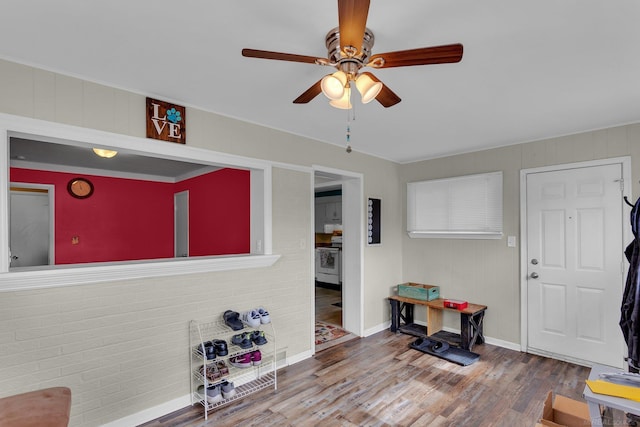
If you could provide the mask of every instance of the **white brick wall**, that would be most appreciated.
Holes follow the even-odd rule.
[[[270,311],[280,346],[288,348],[289,355],[310,350],[310,291],[311,266],[308,249],[300,249],[301,239],[308,240],[310,233],[310,174],[275,168],[273,176],[274,188],[274,252],[282,255],[280,261],[270,268],[101,284],[94,284],[42,290],[2,293],[0,297],[0,391],[3,396],[34,389],[63,385],[73,389],[72,425],[92,426],[112,421],[189,394],[189,320],[194,319],[205,321],[217,320],[227,308],[239,311],[263,305]]]

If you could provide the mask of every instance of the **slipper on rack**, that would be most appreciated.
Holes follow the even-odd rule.
[[[224,312],[223,317],[225,324],[234,330],[241,330],[245,327],[240,319],[240,313],[228,310]]]

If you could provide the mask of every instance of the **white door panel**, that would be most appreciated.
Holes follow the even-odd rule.
[[[10,245],[11,255],[10,266],[14,268],[46,265],[53,264],[52,255],[50,251],[50,237],[51,233],[50,226],[50,199],[47,190],[26,188],[10,191]]]
[[[623,251],[622,238],[622,197],[620,189],[621,165],[614,164],[582,168],[527,174],[527,263],[528,348],[567,357],[621,367],[622,334],[618,326],[623,282],[621,267]]]

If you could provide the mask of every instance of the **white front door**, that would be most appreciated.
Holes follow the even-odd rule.
[[[623,255],[622,194],[621,190],[622,164],[605,165],[526,174],[527,234],[527,320],[528,350],[554,356],[621,367],[623,360],[623,339],[619,324],[623,285],[622,259]]]

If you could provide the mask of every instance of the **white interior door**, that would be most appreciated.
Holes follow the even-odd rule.
[[[619,164],[596,166],[528,174],[526,178],[527,234],[527,321],[528,350],[539,351],[560,357],[621,367],[623,359],[623,342],[619,322],[623,286],[622,201],[621,181],[623,167]]]
[[[48,190],[44,189],[31,188],[11,189],[10,193],[10,247],[11,253],[10,268],[36,266],[53,264],[50,249],[51,238],[52,234],[50,230],[50,207]]]

